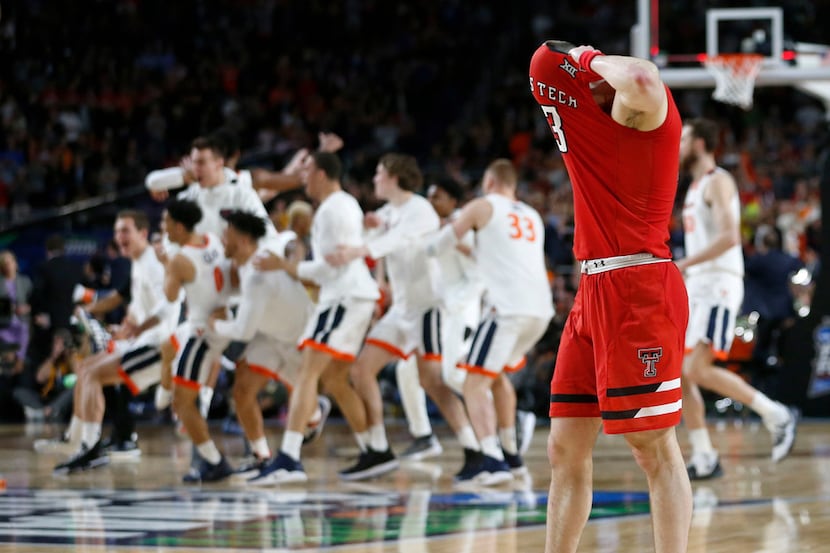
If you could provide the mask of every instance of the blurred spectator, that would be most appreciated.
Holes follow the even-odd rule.
[[[20,385],[15,388],[13,394],[15,399],[23,408],[26,420],[31,422],[44,421],[55,422],[67,420],[72,409],[73,391],[76,364],[80,362],[80,336],[65,328],[58,328],[54,334],[50,354],[38,364],[30,363],[29,368],[21,377]]]
[[[32,296],[33,332],[30,344],[29,355],[34,363],[39,363],[52,348],[52,337],[59,328],[68,329],[74,306],[72,297],[74,287],[83,281],[83,269],[81,263],[65,255],[65,246],[63,237],[59,235],[51,235],[45,242],[47,258],[38,268],[35,274]]]
[[[3,284],[0,288],[0,342],[15,345],[17,349],[14,353],[14,373],[22,370],[29,341],[30,307],[29,303],[32,290],[32,283],[28,276],[19,273],[17,259],[11,251],[0,251],[0,274],[3,278]]]
[[[753,358],[757,366],[763,367],[770,357],[775,357],[778,336],[784,325],[791,324],[795,316],[794,303],[790,280],[792,275],[802,267],[803,263],[796,257],[782,251],[779,231],[775,227],[762,226],[757,229],[756,240],[756,253],[745,259],[745,297],[742,311],[746,314],[755,312],[759,314],[756,341],[753,352]]]

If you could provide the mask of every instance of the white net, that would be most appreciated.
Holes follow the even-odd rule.
[[[704,66],[715,77],[716,87],[712,97],[716,100],[721,102],[739,106],[746,110],[751,109],[753,102],[753,93],[756,78],[762,66],[763,56],[756,54],[729,54],[715,56],[704,61]]]

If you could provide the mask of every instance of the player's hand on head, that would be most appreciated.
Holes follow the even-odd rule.
[[[569,56],[576,62],[579,62],[579,58],[584,52],[598,50],[592,46],[588,45],[581,45],[571,49],[569,52]]]
[[[195,171],[193,166],[193,162],[191,156],[187,155],[182,158],[180,162],[180,166],[184,172],[183,179],[184,183],[188,184],[196,181],[197,179]]]
[[[338,135],[334,133],[329,133],[321,132],[318,134],[319,146],[319,151],[334,153],[338,151],[343,147],[344,143],[343,139]]]
[[[301,148],[295,153],[284,168],[283,171],[288,174],[298,174],[302,166],[309,154],[309,150],[305,148]]]

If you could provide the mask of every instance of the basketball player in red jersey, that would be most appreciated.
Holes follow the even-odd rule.
[[[549,123],[573,184],[575,217],[574,254],[581,262],[582,276],[576,299],[563,332],[551,386],[551,428],[548,451],[552,474],[548,507],[546,552],[575,552],[590,511],[592,498],[592,450],[601,425],[606,434],[623,434],[648,479],[656,553],[686,551],[692,508],[690,484],[674,429],[681,417],[681,370],[688,306],[682,276],[670,257],[668,228],[676,190],[676,169],[682,122],[672,97],[652,62],[625,56],[606,56],[592,47],[549,41],[539,46],[530,63],[530,87]]]

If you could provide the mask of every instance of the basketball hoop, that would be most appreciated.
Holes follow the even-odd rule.
[[[721,102],[739,106],[748,111],[752,106],[755,81],[764,60],[764,56],[757,54],[734,53],[736,54],[723,54],[708,58],[703,63],[705,67],[715,78],[716,87],[712,97],[716,100]]]

